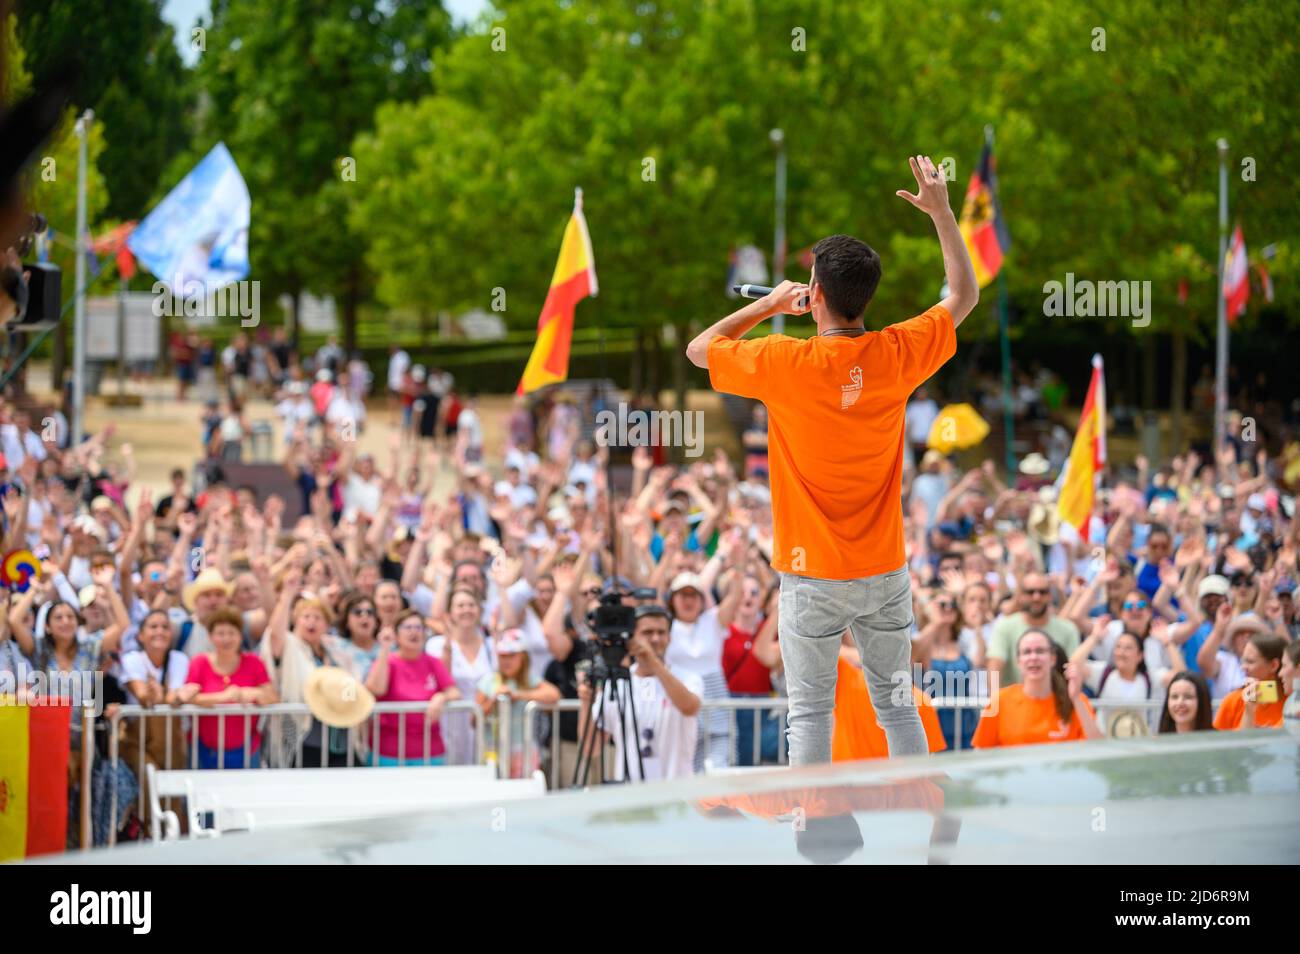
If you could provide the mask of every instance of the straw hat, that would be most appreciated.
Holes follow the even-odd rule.
[[[205,568],[191,583],[184,588],[182,595],[182,601],[186,609],[193,611],[195,597],[200,593],[213,590],[219,590],[224,592],[228,598],[233,590],[233,584],[228,583],[217,568]]]
[[[1030,538],[1041,544],[1051,546],[1059,541],[1060,519],[1059,514],[1056,508],[1038,502],[1033,505],[1027,523],[1027,531]]]
[[[375,698],[362,682],[341,668],[326,666],[314,669],[308,676],[304,685],[304,699],[310,711],[321,723],[330,727],[343,729],[352,728],[362,723],[370,716],[375,704]]]
[[[1034,452],[1027,455],[1020,463],[1018,469],[1021,474],[1028,476],[1042,476],[1050,470],[1050,463],[1042,454]]]

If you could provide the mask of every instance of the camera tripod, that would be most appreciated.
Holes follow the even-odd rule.
[[[603,738],[605,731],[618,732],[622,740],[623,782],[632,781],[629,739],[634,748],[639,781],[645,778],[630,669],[622,663],[627,653],[627,629],[616,633],[604,632],[597,626],[597,646],[588,678],[592,688],[579,735],[578,754],[572,785],[578,787],[580,778],[585,786],[594,759],[596,746],[600,747],[598,784],[606,784],[605,748]],[[616,726],[605,727],[607,695],[614,704]],[[621,595],[614,591],[602,597],[602,603],[616,604],[621,601]],[[599,622],[603,605],[592,613]],[[580,711],[580,720],[585,713]]]

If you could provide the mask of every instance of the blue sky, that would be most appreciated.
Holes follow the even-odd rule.
[[[210,8],[209,0],[167,0],[162,11],[163,19],[172,24],[177,30],[177,46],[183,61],[191,66],[199,54],[190,47],[188,32],[198,19],[208,20]],[[476,18],[488,5],[487,0],[444,0],[444,5],[451,14],[454,21],[462,22]]]

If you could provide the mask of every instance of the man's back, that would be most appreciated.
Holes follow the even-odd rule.
[[[709,365],[713,388],[763,400],[769,411],[769,454],[775,535],[772,565],[778,570],[808,577],[848,580],[895,570],[905,562],[900,501],[906,401],[914,389],[955,353],[956,340],[952,319],[944,308],[936,306],[916,318],[857,336],[818,336],[804,340],[779,335],[750,340],[715,337],[708,347]]]

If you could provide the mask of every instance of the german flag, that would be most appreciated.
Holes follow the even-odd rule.
[[[67,704],[18,705],[14,696],[0,696],[0,862],[42,854],[63,852],[66,846],[68,803],[67,784],[72,706]]]
[[[546,385],[567,380],[575,305],[584,298],[597,295],[597,283],[591,246],[582,206],[582,191],[578,188],[575,195],[575,206],[565,230],[558,260],[539,319],[537,340],[517,388],[517,394],[526,394]]]
[[[971,258],[979,287],[984,288],[995,278],[1001,266],[1004,254],[1010,249],[1010,239],[998,204],[996,170],[991,143],[985,142],[977,169],[971,178],[960,215],[959,225]]]

